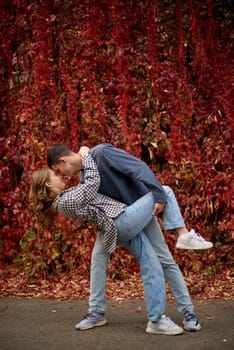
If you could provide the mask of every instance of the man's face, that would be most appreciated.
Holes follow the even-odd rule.
[[[68,176],[73,176],[75,174],[75,170],[71,163],[68,161],[60,160],[59,163],[53,165],[52,168],[56,173],[59,173]]]
[[[77,175],[82,168],[82,162],[81,165],[74,159],[74,156],[70,155],[68,156],[64,156],[60,158],[58,163],[53,165],[52,168],[56,173],[59,173],[66,176],[70,176]]]

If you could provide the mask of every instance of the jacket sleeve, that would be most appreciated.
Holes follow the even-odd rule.
[[[97,161],[105,162],[105,165],[114,169],[118,172],[129,178],[136,183],[143,183],[147,190],[152,191],[154,198],[155,202],[164,203],[166,202],[166,196],[162,186],[158,179],[147,165],[146,163],[122,150],[115,147],[109,144],[101,145],[101,149],[94,149],[92,155],[95,155],[95,159],[100,159]]]

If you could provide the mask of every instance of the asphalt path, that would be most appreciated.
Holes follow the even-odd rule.
[[[74,326],[87,313],[87,301],[63,301],[38,299],[14,298],[0,298],[0,350],[123,350],[127,349],[134,350],[196,350],[234,350],[234,301],[210,300],[198,301],[194,303],[199,320],[202,326],[201,330],[197,332],[185,332],[181,335],[177,336],[154,335],[145,333],[147,320],[144,301],[108,301],[106,316],[109,324],[86,331],[77,331]],[[182,324],[182,315],[178,313],[175,304],[167,304],[166,315],[172,318],[175,323]]]

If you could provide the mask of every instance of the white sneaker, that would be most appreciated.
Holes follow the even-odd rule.
[[[184,318],[183,322],[184,326],[184,329],[188,331],[193,332],[197,331],[201,329],[201,326],[197,319],[197,318],[194,312],[189,310],[184,312]]]
[[[200,234],[194,231],[194,229],[191,230],[191,231],[185,234],[180,235],[177,240],[176,247],[176,248],[181,249],[201,250],[205,250],[213,247],[213,243],[210,242],[205,240]]]
[[[156,322],[148,321],[147,327],[146,329],[146,333],[156,334],[171,335],[176,335],[184,333],[183,328],[182,328],[177,325],[169,318],[164,315],[163,314],[158,322]]]

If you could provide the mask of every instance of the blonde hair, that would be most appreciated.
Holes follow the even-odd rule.
[[[29,197],[30,203],[30,208],[32,212],[35,216],[39,224],[43,227],[49,228],[52,225],[55,213],[52,209],[52,204],[55,196],[51,192],[49,188],[46,183],[50,180],[50,172],[49,168],[42,168],[32,173],[32,180]]]

